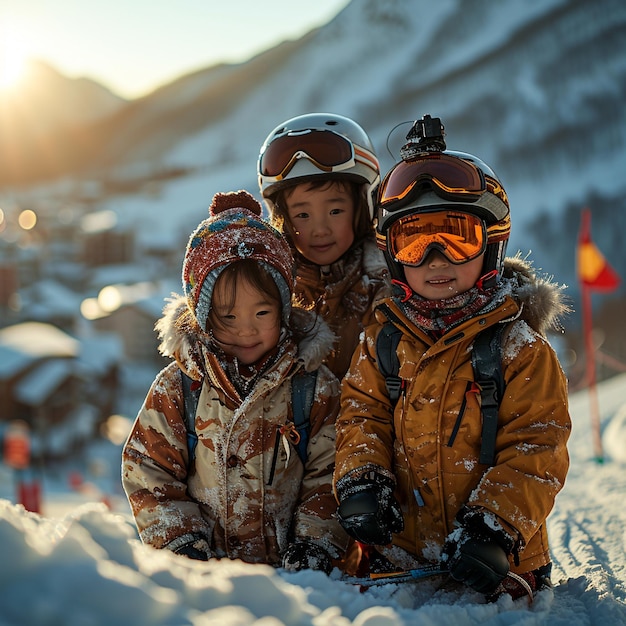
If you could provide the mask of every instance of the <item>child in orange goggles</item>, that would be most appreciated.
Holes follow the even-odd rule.
[[[493,171],[473,155],[446,151],[441,122],[428,116],[415,123],[402,152],[403,159],[383,178],[378,195],[377,237],[398,291],[376,308],[377,324],[366,327],[342,385],[341,408],[337,423],[337,450],[334,483],[340,522],[349,534],[370,548],[369,561],[377,571],[396,571],[436,564],[449,571],[450,578],[492,598],[505,591],[514,597],[549,586],[551,566],[546,521],[570,467],[566,445],[571,430],[566,378],[546,336],[568,309],[562,297],[562,287],[536,276],[528,262],[504,256],[511,226],[507,196]],[[484,380],[475,371],[488,369],[501,377],[501,393],[485,394],[493,378]],[[489,357],[475,365],[476,340],[488,337]],[[396,359],[395,386],[389,384],[391,376],[381,371],[383,361]],[[380,342],[385,336],[395,337],[395,344]]]

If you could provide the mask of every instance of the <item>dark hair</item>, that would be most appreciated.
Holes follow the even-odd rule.
[[[271,198],[274,208],[272,219],[275,226],[283,232],[292,246],[294,242],[294,231],[288,215],[287,200],[297,186],[307,184],[309,190],[325,189],[336,183],[342,191],[346,190],[351,194],[354,206],[353,228],[355,236],[355,243],[368,236],[373,236],[372,223],[369,216],[369,207],[367,197],[366,185],[346,178],[328,176],[330,177],[315,177],[309,181],[299,182],[293,185],[279,189]]]

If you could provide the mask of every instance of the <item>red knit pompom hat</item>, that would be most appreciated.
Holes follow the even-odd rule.
[[[288,244],[282,234],[261,218],[262,207],[248,192],[241,190],[237,192],[218,193],[214,196],[209,211],[210,217],[202,222],[191,235],[187,246],[182,269],[182,282],[188,305],[202,329],[207,330],[207,321],[216,280],[225,267],[237,260],[248,259],[256,260],[274,279],[280,293],[284,320],[288,320],[291,309],[291,299],[294,287],[294,260]]]

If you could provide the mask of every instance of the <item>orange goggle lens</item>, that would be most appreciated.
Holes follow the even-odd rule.
[[[354,145],[345,137],[329,130],[306,130],[289,133],[278,137],[269,143],[259,157],[259,174],[263,176],[277,181],[282,180],[300,158],[305,158],[312,162],[320,171],[329,172],[340,171],[354,165],[355,161]]]
[[[443,253],[452,263],[459,264],[467,262],[480,256],[486,250],[487,236],[485,222],[474,215],[460,212],[438,211],[426,213],[416,213],[399,219],[392,223],[387,233],[388,249],[395,260],[404,265],[417,267],[422,264],[430,251],[436,249]]]

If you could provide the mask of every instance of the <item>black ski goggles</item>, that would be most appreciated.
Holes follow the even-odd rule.
[[[433,212],[415,213],[398,219],[391,224],[387,233],[387,250],[397,262],[407,266],[416,267],[422,264],[432,249],[439,250],[452,264],[461,264],[472,260],[484,253],[487,243],[487,229],[484,220],[468,213],[443,210]]]
[[[304,130],[302,131],[293,131],[275,138],[265,148],[259,157],[258,166],[258,173],[270,182],[282,181],[299,159],[307,159],[321,171],[326,173],[339,172],[355,166],[357,160],[363,161],[377,170],[378,163],[374,155],[360,148],[355,148],[354,144],[346,137],[330,130]]]
[[[425,180],[433,184],[438,195],[448,199],[476,201],[485,191],[489,191],[498,197],[508,206],[508,200],[504,190],[497,180],[489,176],[485,176],[482,171],[469,161],[443,153],[429,153],[410,160],[399,162],[387,175],[381,183],[378,196],[378,205],[386,210],[391,210],[394,204],[405,202],[418,183]]]

